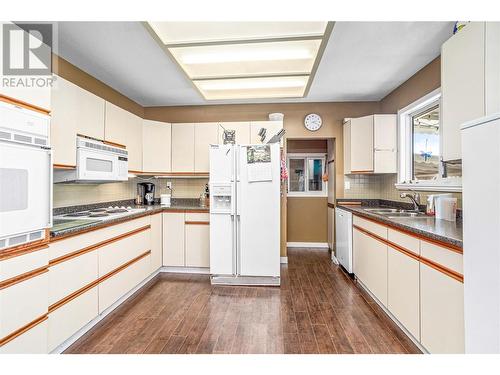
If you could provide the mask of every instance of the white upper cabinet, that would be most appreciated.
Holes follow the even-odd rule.
[[[201,173],[209,173],[209,144],[218,144],[218,133],[219,127],[218,123],[197,123],[194,127],[194,172]]]
[[[179,123],[175,124],[172,124],[172,172],[179,173],[194,172],[195,158],[195,124],[191,123]]]
[[[442,93],[441,116],[443,140],[443,160],[455,160],[462,158],[461,147],[460,128],[463,123],[472,120],[500,111],[500,22],[471,22],[443,44],[441,58],[441,89]]]
[[[389,114],[385,115],[374,115],[374,173],[397,173],[397,116],[393,114]]]
[[[397,173],[397,122],[396,115],[391,114],[385,115],[380,115],[376,114],[357,118],[351,118],[344,123],[343,133],[344,141],[344,174],[357,173]]]
[[[149,120],[143,120],[143,172],[150,172],[167,173],[171,172],[171,124],[167,123]]]
[[[266,143],[283,128],[283,121],[255,121],[250,123],[250,143],[257,144]],[[258,133],[262,128],[265,129],[265,137],[263,141],[261,141],[261,137]],[[281,139],[280,144],[283,145],[283,139]]]
[[[99,139],[104,139],[104,119],[105,101],[101,98],[60,77],[57,77],[57,84],[53,87],[51,98],[52,102],[51,137],[51,144],[54,151],[54,164],[59,165],[76,166],[76,135],[79,134]]]
[[[139,117],[111,103],[106,102],[105,131],[105,139],[106,141],[118,143],[126,146],[128,153],[128,168],[132,171],[142,171],[142,119]]]
[[[235,130],[235,138],[236,144],[251,144],[250,135],[250,122],[225,122],[220,124],[219,129],[219,144],[223,144],[223,135],[224,129],[231,130]]]

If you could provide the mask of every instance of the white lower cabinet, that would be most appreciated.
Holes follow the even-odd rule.
[[[388,246],[387,266],[388,272],[388,300],[387,307],[389,310],[417,340],[420,340],[420,306],[419,295],[420,291],[419,270],[419,261]]]
[[[49,325],[48,344],[48,348],[49,352],[54,350],[61,344],[77,332],[88,323],[98,316],[98,287],[96,286],[53,311],[49,314],[48,327]]]
[[[163,214],[163,265],[166,266],[181,267],[185,266],[185,243],[184,226],[185,216],[184,212],[169,212]]]
[[[355,228],[353,230],[354,271],[357,277],[373,294],[384,306],[387,306],[387,245],[382,242],[377,240]]]
[[[187,267],[210,267],[209,257],[210,253],[209,244],[209,224],[199,224],[191,225],[187,224],[185,229],[186,263]]]
[[[45,320],[30,329],[2,346],[0,346],[0,354],[47,354],[48,330],[48,322]]]
[[[162,265],[162,249],[163,245],[162,241],[162,234],[163,230],[162,225],[162,213],[151,216],[151,268],[151,272],[157,271]]]
[[[464,353],[464,300],[463,283],[422,263],[420,265],[420,277],[421,289],[420,293],[421,315],[421,343],[430,353]]]
[[[23,328],[47,313],[48,309],[48,271],[37,276],[33,277],[0,290],[0,340],[19,329]]]
[[[99,313],[103,312],[117,301],[140,283],[147,277],[150,275],[151,265],[151,256],[148,255],[133,263],[117,273],[101,282],[98,286],[99,304]]]
[[[97,251],[91,251],[63,262],[51,265],[49,272],[49,305],[52,305],[78,290],[95,281],[98,277],[98,255]]]

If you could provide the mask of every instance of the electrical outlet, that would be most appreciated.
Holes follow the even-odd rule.
[[[349,190],[350,188],[350,181],[345,181],[344,184],[344,188],[345,190]]]
[[[171,181],[167,181],[166,185],[168,189],[172,189],[172,182]]]

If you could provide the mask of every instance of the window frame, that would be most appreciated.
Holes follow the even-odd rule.
[[[323,181],[321,191],[309,191],[309,175],[308,160],[313,159],[318,159],[322,160],[322,166],[324,171],[327,157],[326,154],[318,153],[288,153],[287,156],[287,167],[289,175],[287,182],[287,197],[328,197],[328,181]],[[304,159],[305,173],[305,192],[290,191],[290,159]]]
[[[398,123],[398,173],[397,182],[395,185],[396,189],[403,190],[437,191],[456,192],[462,192],[462,187],[461,178],[454,177],[448,178],[440,178],[433,180],[413,180],[413,117],[437,105],[441,116],[441,108],[442,104],[441,97],[441,89],[438,88],[400,110],[399,109],[397,117]],[[441,120],[440,116],[439,140],[440,146],[440,160],[442,159],[441,155],[443,142],[443,133]],[[439,175],[442,176],[443,172],[442,162],[439,167]]]

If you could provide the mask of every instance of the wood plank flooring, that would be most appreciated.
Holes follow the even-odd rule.
[[[71,346],[64,353],[296,353],[421,353],[418,349],[367,294],[337,266],[332,264],[326,251],[306,249],[288,249],[288,265],[281,265],[282,284],[280,288],[270,287],[211,286],[207,275],[160,274]]]

